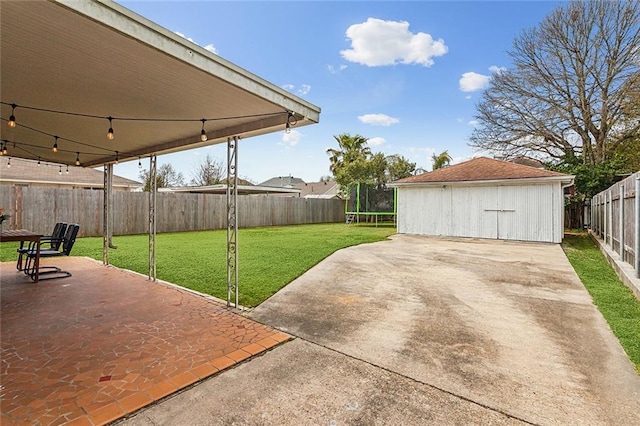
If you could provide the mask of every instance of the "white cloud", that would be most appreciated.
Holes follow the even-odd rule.
[[[200,45],[195,40],[190,37],[188,37],[184,34],[180,32],[176,31],[175,30],[175,34],[197,45]],[[212,43],[205,45],[204,48],[205,49],[215,54],[217,54],[218,53],[216,49]]]
[[[292,148],[296,146],[302,137],[302,134],[298,131],[294,129],[291,129],[290,133],[284,133],[282,137],[282,142],[279,144]]]
[[[176,34],[181,37],[184,38],[189,41],[195,44],[197,44],[192,38],[188,37],[184,34],[176,31],[175,34]]]
[[[383,114],[366,114],[357,117],[362,123],[381,126],[389,126],[393,124],[399,123],[399,119]]]
[[[489,67],[489,71],[493,74],[491,75],[486,75],[473,72],[467,72],[463,74],[459,81],[459,87],[461,91],[466,92],[472,92],[480,90],[486,88],[492,78],[493,75],[502,73],[502,72],[506,71],[506,68],[493,65],[494,66]],[[469,95],[464,98],[469,99],[472,97]]]
[[[303,96],[309,93],[311,89],[311,86],[309,85],[304,84],[297,90],[297,94],[301,96]]]
[[[471,95],[467,95],[466,97],[465,95],[465,99],[470,99],[473,97]]]
[[[442,39],[434,40],[430,34],[420,32],[415,34],[409,31],[409,23],[405,21],[387,21],[369,17],[366,22],[352,25],[346,30],[346,36],[351,42],[351,48],[340,52],[343,58],[349,61],[369,66],[379,66],[400,64],[420,64],[429,68],[434,62],[432,58],[444,55],[449,50]]]
[[[205,46],[204,45],[204,50],[205,49],[215,54],[219,53],[217,51],[217,50],[214,45],[210,43]]]
[[[483,89],[488,85],[490,80],[490,76],[485,75],[471,72],[464,73],[459,81],[459,87],[461,91],[466,92],[471,92]]]
[[[381,137],[373,137],[375,138],[370,138],[367,140],[367,144],[372,147],[377,147],[382,145],[386,143],[386,139],[385,139]]]
[[[474,126],[474,127],[478,125],[480,123],[476,120],[472,120],[468,122],[468,125],[473,126]]]
[[[328,70],[331,74],[338,74],[349,66],[342,64],[337,67],[336,67],[332,65],[328,65],[326,66]]]
[[[294,93],[294,92],[299,96],[303,96],[309,93],[311,89],[311,86],[309,85],[304,84],[299,87],[301,88],[296,88],[296,86],[292,84],[285,84],[280,87],[292,93]]]

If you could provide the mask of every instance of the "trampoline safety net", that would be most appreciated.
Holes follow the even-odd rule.
[[[347,213],[366,214],[384,213],[385,214],[395,214],[394,188],[377,188],[372,185],[359,184],[350,189],[350,195],[347,204]]]

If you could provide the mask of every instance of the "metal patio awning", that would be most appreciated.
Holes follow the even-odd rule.
[[[230,136],[246,137],[283,130],[291,112],[298,126],[319,122],[320,108],[297,97],[111,1],[52,0],[48,1],[0,1],[1,131],[1,138],[7,141],[7,155],[70,165],[74,165],[78,156],[83,167],[116,162],[116,155],[120,161],[147,155],[168,153],[227,141]],[[16,127],[8,127],[7,122],[12,112],[11,104],[15,104]],[[106,136],[109,125],[108,117],[113,117],[114,140],[108,140]],[[200,138],[203,117],[208,140],[204,143]],[[54,136],[58,136],[58,152],[53,153]],[[50,111],[33,110],[28,106]]]

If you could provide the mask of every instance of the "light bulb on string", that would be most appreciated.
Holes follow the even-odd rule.
[[[66,165],[66,173],[68,176],[69,172],[69,165]]]
[[[114,138],[114,133],[113,129],[112,124],[113,117],[110,116],[106,118],[109,120],[109,128],[107,134],[107,139],[109,140],[113,140]]]
[[[16,126],[16,120],[14,115],[14,111],[17,106],[16,104],[11,104],[12,110],[9,120],[7,123],[9,127],[13,127],[12,128]]]
[[[288,114],[285,129],[285,133],[290,134],[291,132],[291,127],[296,125],[297,124],[297,120],[295,117],[294,113],[290,112],[288,112]]]
[[[9,168],[11,167],[11,158],[8,159],[7,168]]]
[[[38,166],[42,165],[41,164],[40,157],[38,157],[37,167]]]
[[[118,151],[115,151],[115,164],[118,164],[119,160],[119,155]]]
[[[57,140],[58,142],[58,136],[54,136],[55,139],[54,144],[52,148],[52,150],[55,154],[58,150],[58,145]]]
[[[80,166],[79,152],[77,152],[77,156],[75,161],[75,165],[78,166]]]
[[[60,164],[59,169],[59,175],[62,175],[62,169]]]
[[[1,155],[7,155],[8,151],[7,148],[7,141],[5,140],[3,140],[3,143],[1,151],[0,150]]]
[[[142,167],[141,159],[139,156],[138,168],[141,169]]]
[[[205,125],[206,119],[202,118],[204,119],[201,119],[202,123],[202,128],[200,138],[201,141],[204,142],[208,140],[208,138],[205,129]]]

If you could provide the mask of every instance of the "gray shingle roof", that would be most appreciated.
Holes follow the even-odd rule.
[[[87,168],[72,166],[68,167],[69,173],[66,173],[67,167],[44,163],[38,166],[36,161],[15,158],[11,158],[10,167],[7,167],[9,157],[3,157],[0,163],[0,182],[16,182],[79,186],[102,186],[104,181],[103,172],[92,168]],[[122,177],[114,175],[113,180],[114,187],[141,187],[142,183]],[[60,175],[60,169],[63,171]]]

